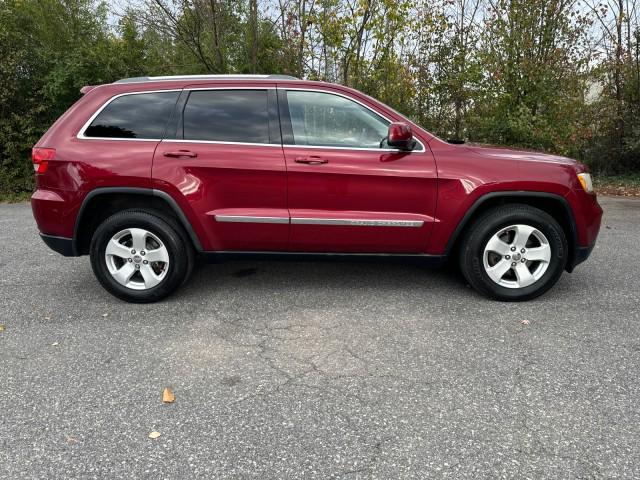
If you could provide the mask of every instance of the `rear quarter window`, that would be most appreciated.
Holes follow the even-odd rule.
[[[162,139],[165,128],[168,122],[179,94],[178,90],[170,92],[161,92],[126,94],[115,98],[106,105],[92,121],[83,133],[84,137],[99,138],[146,139]]]

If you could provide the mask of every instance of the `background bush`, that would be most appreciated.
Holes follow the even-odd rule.
[[[208,73],[282,73],[350,85],[384,101],[441,137],[538,149],[566,155],[585,161],[598,173],[623,174],[640,171],[640,33],[636,6],[632,0],[612,3],[559,0],[271,0],[141,0],[109,7],[108,3],[85,0],[0,0],[0,196],[14,196],[33,190],[30,148],[48,127],[79,97],[81,86],[103,83],[130,76]]]

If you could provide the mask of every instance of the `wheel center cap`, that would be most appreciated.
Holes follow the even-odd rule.
[[[140,263],[142,261],[142,257],[138,255],[136,255],[133,257],[133,261],[136,263]]]
[[[519,253],[515,253],[513,256],[513,260],[515,261],[519,261],[521,258],[521,254]]]

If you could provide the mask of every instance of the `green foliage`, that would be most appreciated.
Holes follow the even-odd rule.
[[[0,100],[0,194],[6,195],[29,191],[32,187],[33,171],[30,162],[30,149],[50,124],[79,97],[79,88],[86,84],[110,80],[108,61],[105,65],[103,55],[109,50],[105,45],[110,39],[106,30],[106,10],[104,5],[82,0],[61,2],[52,0],[30,1],[9,0],[0,3],[0,82],[2,89]]]
[[[610,12],[563,0],[293,0],[285,2],[246,0],[132,0],[124,11],[108,13],[111,4],[95,0],[0,0],[0,197],[20,196],[34,187],[29,150],[48,127],[80,96],[79,89],[85,85],[104,83],[128,76],[212,73],[288,73],[307,78],[338,82],[360,89],[399,110],[442,137],[539,149],[579,158],[596,171],[611,174],[640,171],[640,32],[635,11]]]

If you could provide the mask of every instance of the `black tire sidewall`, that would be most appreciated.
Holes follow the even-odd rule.
[[[484,216],[475,224],[471,233],[463,247],[461,262],[463,273],[471,285],[482,293],[492,298],[507,301],[515,301],[528,300],[543,294],[556,283],[564,271],[568,255],[568,248],[566,238],[561,226],[547,213],[529,206],[522,205],[498,208]],[[503,228],[515,224],[523,224],[531,226],[543,233],[549,242],[551,250],[551,261],[546,271],[540,280],[527,287],[515,289],[504,287],[495,283],[486,273],[483,262],[484,248],[491,237]]]
[[[185,281],[189,271],[189,259],[183,238],[164,220],[147,212],[139,211],[124,211],[107,218],[96,230],[91,241],[90,252],[92,269],[102,286],[113,295],[125,301],[137,303],[145,303],[157,301],[167,296],[177,288]],[[105,252],[107,244],[115,234],[127,228],[142,228],[157,236],[167,249],[170,259],[167,274],[159,284],[147,290],[136,290],[130,289],[120,284],[113,278],[106,265]]]

